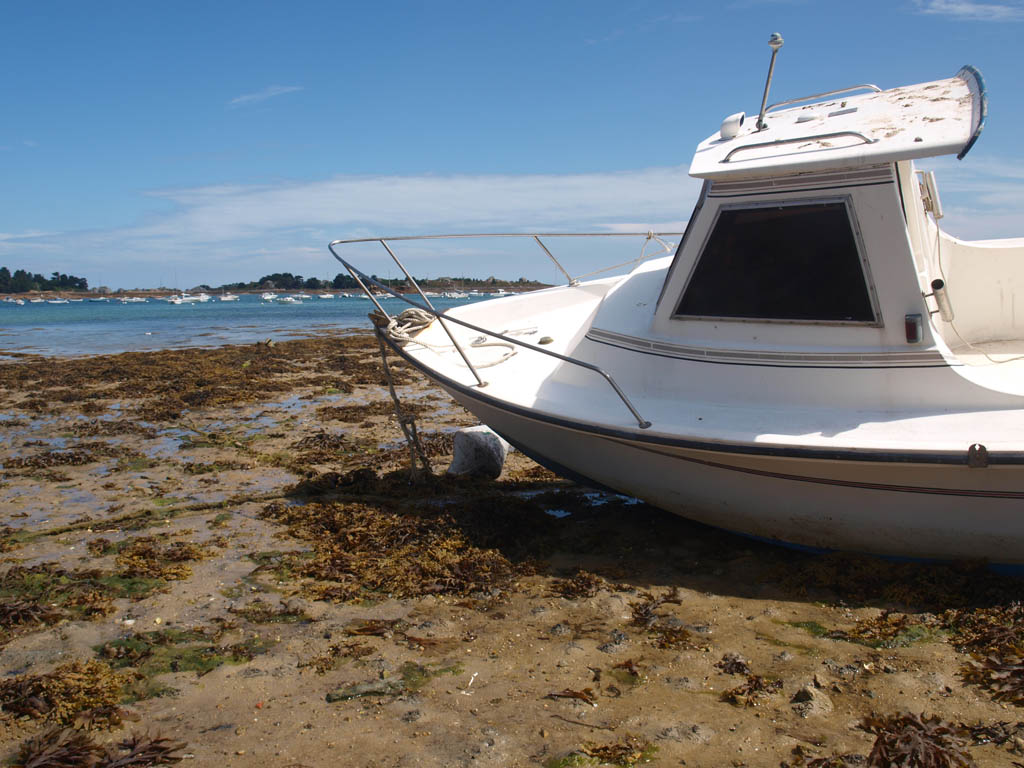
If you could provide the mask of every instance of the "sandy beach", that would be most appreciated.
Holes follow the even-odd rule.
[[[446,477],[454,430],[476,422],[435,387],[392,358],[397,388],[423,439],[433,474],[411,477],[408,452],[389,397],[376,341],[370,334],[335,334],[268,344],[60,359],[27,356],[0,366],[0,755],[5,764],[44,766],[116,764],[391,768],[401,766],[816,766],[893,765],[911,749],[929,750],[935,765],[1024,766],[1024,613],[1019,582],[974,564],[930,566],[849,556],[799,553],[701,526],[630,500],[580,488],[513,452],[499,480]]]

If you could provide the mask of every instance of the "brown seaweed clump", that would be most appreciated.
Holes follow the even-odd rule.
[[[292,391],[299,376],[304,385],[347,391],[359,384],[377,385],[384,379],[373,335],[320,333],[315,338],[288,340],[271,345],[263,344],[228,346],[215,349],[189,349],[136,352],[61,360],[57,366],[48,358],[24,359],[13,365],[0,365],[0,404],[36,412],[51,411],[55,402],[82,401],[94,413],[101,402],[131,403],[134,416],[150,423],[178,419],[184,410],[204,406],[232,405],[265,400],[270,393]],[[395,365],[393,373],[398,383],[407,383],[413,379],[403,365]],[[176,371],[174,378],[166,375],[168,370]]]
[[[837,630],[826,633],[826,637],[859,643],[870,647],[888,649],[902,647],[930,637],[934,634],[935,623],[933,619],[922,620],[908,614],[886,610],[876,617],[859,620],[853,628],[847,631]]]
[[[862,755],[854,754],[840,754],[836,753],[826,756],[815,756],[813,751],[808,749],[802,745],[797,745],[792,751],[793,760],[789,761],[782,761],[781,768],[860,768],[865,765],[865,759]]]
[[[758,675],[748,675],[744,683],[722,693],[720,699],[737,706],[750,707],[758,706],[770,695],[782,689],[782,682],[777,680],[770,680]]]
[[[988,690],[995,701],[1008,702],[1018,706],[1024,706],[1024,648],[1018,646],[1011,648],[1001,648],[987,654],[974,654],[961,669],[960,673],[965,682]]]
[[[737,674],[748,675],[752,673],[747,662],[741,655],[734,653],[726,653],[719,662],[716,662],[714,666],[726,674]]]
[[[172,581],[187,579],[192,573],[191,568],[185,563],[200,560],[207,556],[208,552],[205,546],[189,542],[173,542],[165,543],[155,536],[142,536],[131,540],[120,547],[116,560],[119,572],[125,576],[160,579]]]
[[[583,598],[592,598],[600,591],[608,587],[607,581],[599,575],[580,569],[570,579],[555,579],[552,585],[553,591],[561,597],[572,600]]]
[[[127,577],[98,570],[68,571],[53,564],[46,563],[33,566],[12,566],[0,576],[0,600],[4,601],[10,611],[26,619],[45,616],[47,621],[58,616],[70,618],[93,619],[105,616],[113,610],[112,601],[117,598],[143,599],[164,586],[160,580]]]
[[[184,756],[179,753],[188,745],[159,736],[139,735],[135,734],[121,741],[114,748],[101,746],[88,734],[75,729],[54,727],[26,741],[20,748],[15,768],[121,768],[169,765],[180,762]]]
[[[864,718],[859,728],[876,736],[876,740],[868,757],[868,768],[883,768],[889,766],[921,766],[927,768],[974,768],[975,763],[967,751],[970,736],[967,729],[942,720],[936,715],[931,717],[907,713],[885,717],[874,715]]]
[[[312,503],[302,506],[268,505],[263,514],[291,525],[292,534],[313,542],[313,557],[296,558],[290,566],[298,575],[317,580],[320,584],[308,585],[303,592],[315,599],[328,599],[342,602],[382,594],[403,598],[432,594],[470,595],[479,592],[489,593],[508,588],[518,576],[534,572],[530,564],[513,562],[498,550],[479,547],[471,542],[464,531],[446,511],[427,514],[400,513],[361,504]]]
[[[952,633],[950,640],[959,650],[969,652],[972,656],[959,670],[965,682],[988,690],[996,701],[1007,702],[1024,707],[1024,605],[1016,602],[1009,605],[970,610],[953,610],[945,612],[941,619],[943,627]]]
[[[41,718],[60,724],[72,723],[80,713],[98,708],[116,708],[121,699],[123,690],[130,680],[130,676],[115,672],[105,663],[95,660],[77,661],[59,666],[52,672],[40,675],[23,675],[13,679],[0,681],[0,703],[4,711],[17,715]]]
[[[6,526],[0,529],[0,554],[10,552],[21,545],[17,537],[20,531],[10,526]]]
[[[568,759],[578,756],[598,761],[602,765],[611,765],[626,768],[650,762],[658,749],[649,742],[635,735],[627,734],[615,742],[604,744],[586,744],[573,752]],[[562,762],[569,765],[583,764],[575,762]]]

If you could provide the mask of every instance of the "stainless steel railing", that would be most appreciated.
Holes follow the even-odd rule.
[[[857,131],[837,131],[839,132],[826,133],[795,137],[744,145],[733,148],[719,163],[728,163],[735,154],[750,150],[775,147],[784,145],[847,137],[860,139],[866,144],[878,143],[878,139],[872,139]]]
[[[799,103],[807,101],[811,101],[860,90],[868,90],[874,92],[882,92],[882,89],[873,84],[862,84],[835,90],[787,100],[775,103],[767,107],[766,114],[781,107]]]
[[[382,315],[391,323],[394,319],[380,303],[369,284],[436,318],[476,380],[479,387],[488,386],[448,326],[451,322],[510,344],[543,354],[596,373],[609,384],[637,422],[640,429],[650,428],[651,423],[642,417],[624,392],[608,373],[596,365],[567,356],[476,325],[437,310],[388,243],[402,241],[481,238],[532,238],[566,278],[569,286],[577,285],[581,279],[633,264],[637,264],[655,254],[646,254],[647,245],[653,240],[661,245],[665,254],[675,247],[661,238],[679,236],[679,232],[642,233],[519,233],[451,234],[360,238],[336,240],[329,243],[329,249],[334,258],[341,263]],[[542,241],[540,237],[549,238],[580,237],[645,237],[644,246],[638,258],[603,268],[575,277],[567,271]],[[424,303],[419,304],[367,275],[336,253],[335,246],[379,241]]]

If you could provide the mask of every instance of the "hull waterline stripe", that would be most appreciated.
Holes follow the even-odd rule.
[[[661,451],[653,447],[618,439],[611,439],[612,442],[626,443],[635,449],[670,458],[714,468],[782,480],[889,492],[966,497],[1024,499],[1024,491],[993,491],[939,488],[924,486],[913,486],[863,482],[789,474],[738,466]]]

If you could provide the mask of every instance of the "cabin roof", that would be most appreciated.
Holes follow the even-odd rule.
[[[698,145],[690,169],[690,176],[708,179],[730,179],[781,176],[814,171],[858,168],[903,160],[951,154],[963,157],[981,133],[987,110],[984,82],[976,68],[965,66],[952,78],[852,96],[836,96],[823,101],[768,112],[765,117],[766,129],[756,130],[757,116],[748,116],[734,138],[724,139],[718,131]]]

